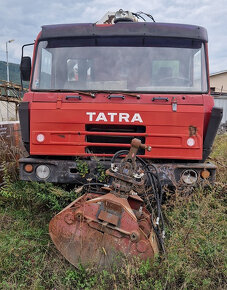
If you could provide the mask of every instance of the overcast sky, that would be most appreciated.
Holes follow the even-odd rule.
[[[7,40],[14,39],[16,40],[9,44],[9,61],[19,63],[21,54],[21,45],[34,41],[43,24],[48,24],[69,23],[88,22],[92,23],[98,21],[108,11],[115,11],[120,9],[129,10],[133,12],[141,11],[152,14],[157,22],[166,22],[192,24],[203,26],[208,29],[209,43],[210,72],[214,72],[227,70],[227,0],[132,0],[128,1],[122,0],[37,0],[0,0],[0,13],[1,17],[0,34],[0,60],[6,60],[6,55],[5,48]]]

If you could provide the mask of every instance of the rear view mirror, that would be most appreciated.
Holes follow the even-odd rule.
[[[21,58],[20,68],[21,74],[21,79],[24,81],[30,81],[31,67],[31,58],[27,56]]]

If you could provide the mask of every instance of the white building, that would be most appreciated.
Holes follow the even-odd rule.
[[[215,93],[215,94],[218,93],[223,94],[227,94],[227,70],[223,70],[225,71],[222,71],[210,74],[210,83],[211,91]]]

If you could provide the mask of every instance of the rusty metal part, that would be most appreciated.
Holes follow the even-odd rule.
[[[135,256],[143,260],[154,257],[154,254],[158,252],[158,246],[155,233],[151,221],[151,215],[147,210],[142,199],[137,194],[134,190],[137,187],[143,188],[143,172],[137,166],[135,161],[137,152],[140,147],[147,148],[146,146],[141,144],[141,140],[133,139],[129,153],[121,162],[117,172],[113,170],[109,169],[109,175],[113,176],[114,180],[110,186],[110,192],[104,195],[92,193],[87,193],[73,202],[53,218],[50,223],[49,228],[50,235],[57,248],[69,262],[78,267],[80,263],[86,266],[94,266],[102,268],[106,267],[110,267],[114,264],[121,264],[121,258],[125,257],[129,259]],[[140,181],[137,180],[139,175]]]
[[[189,126],[189,136],[196,136],[197,130],[198,129],[194,126]]]
[[[139,148],[145,149],[146,150],[151,151],[151,146],[148,146],[144,144],[141,144],[141,140],[140,140],[136,138],[135,138],[131,141],[131,145],[130,150],[127,156],[126,156],[124,161],[133,160],[131,161],[135,162],[136,155],[138,151]]]
[[[80,263],[87,266],[107,267],[120,262],[119,258],[122,257],[130,258],[136,256],[144,260],[148,258],[152,258],[158,250],[157,242],[155,238],[150,238],[155,236],[151,224],[149,212],[143,206],[141,209],[141,201],[134,200],[133,209],[127,199],[117,197],[110,193],[105,195],[90,194],[86,194],[72,203],[52,219],[49,226],[50,235],[57,248],[69,262],[78,267]],[[141,210],[141,217],[137,218],[135,213]]]
[[[151,147],[143,144],[141,144],[141,140],[134,138],[131,142],[131,146],[129,152],[125,158],[121,162],[119,165],[113,164],[112,163],[111,168],[106,171],[107,175],[114,177],[114,179],[112,182],[112,187],[116,195],[124,197],[126,195],[130,195],[132,190],[136,193],[141,193],[145,190],[144,187],[144,173],[142,168],[137,166],[136,159],[136,155],[139,148],[145,149],[149,151],[151,150]]]

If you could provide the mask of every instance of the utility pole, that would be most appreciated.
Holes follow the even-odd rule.
[[[7,81],[9,84],[9,70],[8,55],[8,43],[10,43],[14,41],[14,39],[13,39],[6,41],[6,59],[7,73]]]
[[[9,87],[9,70],[8,55],[8,43],[10,43],[14,41],[14,39],[13,39],[6,41],[6,59],[7,75],[7,84]],[[7,119],[9,122],[9,102],[7,102]],[[6,89],[6,92],[8,98],[8,89]]]

